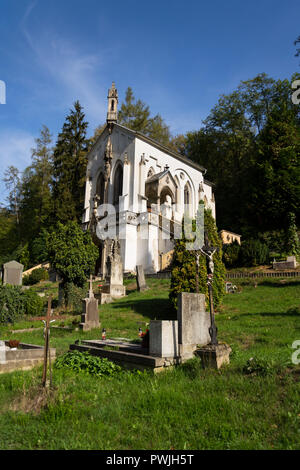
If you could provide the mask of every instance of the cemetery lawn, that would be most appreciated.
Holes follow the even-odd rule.
[[[46,394],[40,388],[42,368],[0,375],[0,449],[151,449],[300,449],[300,366],[291,363],[293,341],[300,340],[300,279],[282,281],[277,280],[259,280],[256,288],[254,281],[233,280],[239,288],[239,293],[227,295],[216,319],[220,341],[228,342],[233,350],[230,365],[218,370],[203,370],[197,358],[172,370],[168,370],[155,376],[150,373],[122,374],[106,379],[65,370],[53,370],[54,389]],[[150,289],[142,293],[137,292],[134,280],[126,280],[128,296],[100,309],[101,329],[87,332],[55,328],[51,328],[51,346],[57,348],[57,355],[63,354],[76,339],[98,339],[104,326],[108,337],[138,338],[138,327],[144,330],[150,319],[168,319],[175,318],[169,307],[168,294],[169,280],[147,279]],[[42,330],[12,334],[11,330],[41,327],[41,320],[23,320],[11,326],[0,326],[0,339],[17,339],[28,343],[43,344]],[[242,370],[251,357],[258,360],[261,367],[259,372],[247,374]],[[56,321],[56,325],[72,326],[75,317],[67,314]]]

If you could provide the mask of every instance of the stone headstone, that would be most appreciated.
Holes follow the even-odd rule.
[[[137,265],[136,268],[136,279],[138,291],[143,291],[148,289],[148,287],[145,280],[144,270],[142,265]]]
[[[18,286],[18,285],[22,285],[22,275],[24,266],[16,261],[11,261],[9,262],[4,264],[3,267],[3,285],[8,284]]]
[[[92,279],[89,280],[90,284],[88,296],[87,298],[83,299],[83,310],[81,318],[80,328],[84,331],[92,330],[90,329],[94,328],[98,328],[100,327],[98,307],[98,300],[94,296],[92,285]]]
[[[209,332],[210,323],[210,313],[205,311],[205,294],[189,293],[180,293],[178,296],[178,307],[177,311],[178,327],[178,336],[180,355],[182,358],[192,357],[197,347],[197,345],[202,346],[209,344],[211,340]]]
[[[166,357],[164,358],[170,357],[174,358],[179,356],[178,339],[178,321],[158,320],[151,320],[149,330],[149,355],[151,356]]]
[[[123,284],[123,267],[122,260],[120,254],[120,244],[118,240],[111,240],[110,251],[107,262],[107,283],[103,286],[101,296],[101,304],[111,302],[115,298],[119,298],[125,296],[126,292],[126,288]]]
[[[5,364],[6,362],[6,347],[5,342],[1,340],[0,343],[0,364]]]

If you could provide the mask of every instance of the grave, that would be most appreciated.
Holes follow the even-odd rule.
[[[194,353],[197,348],[197,345],[203,346],[209,344],[211,340],[209,333],[210,321],[210,316],[205,307],[205,294],[187,293],[180,293],[178,296],[178,303],[177,316],[179,328],[179,346],[180,356],[185,359],[188,359],[194,357]]]
[[[120,244],[119,240],[115,239],[116,240],[111,240],[110,249],[107,262],[107,269],[106,284],[102,288],[102,293],[96,297],[100,297],[100,303],[103,304],[112,302],[115,299],[120,298],[126,295],[126,290],[123,284],[123,267],[122,260],[120,254]]]
[[[145,280],[144,270],[142,265],[137,265],[136,268],[136,279],[138,291],[144,291],[148,289],[148,287]]]
[[[12,261],[5,263],[3,266],[3,285],[9,284],[15,286],[22,285],[22,275],[24,266],[16,261]]]
[[[81,318],[80,328],[84,331],[88,331],[94,328],[100,328],[99,316],[98,305],[98,300],[94,296],[92,285],[92,275],[89,281],[90,286],[87,298],[83,299],[83,312]]]
[[[286,259],[286,261],[281,261],[279,262],[273,261],[273,269],[276,270],[294,269],[297,268],[298,264],[297,259],[296,261],[296,256],[288,256]]]
[[[18,370],[28,370],[44,362],[44,347],[42,346],[24,343],[19,343],[17,348],[9,348],[9,341],[0,341],[0,373],[4,373],[13,371]],[[56,354],[56,348],[50,348],[51,359],[55,360]]]
[[[110,339],[103,340],[99,339],[91,340],[86,340],[70,345],[70,350],[88,351],[94,355],[107,358],[121,365],[129,368],[144,369],[152,369],[155,373],[163,370],[167,367],[182,363],[194,356],[196,351],[199,346],[205,346],[209,344],[211,339],[209,334],[210,320],[209,313],[205,311],[205,294],[181,293],[178,297],[178,305],[177,320],[154,320],[150,321],[149,332],[149,348],[143,348],[140,343],[126,341],[122,340]]]
[[[230,354],[232,350],[229,345],[224,343],[220,343],[216,345],[207,345],[201,348],[196,348],[195,355],[201,358],[202,364],[204,368],[212,368],[219,369],[223,365],[229,364],[230,360],[229,359]]]

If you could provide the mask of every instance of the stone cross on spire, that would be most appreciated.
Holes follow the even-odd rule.
[[[107,124],[113,123],[117,122],[118,114],[117,106],[118,104],[118,93],[114,82],[112,82],[112,85],[108,92],[108,103],[107,120]]]

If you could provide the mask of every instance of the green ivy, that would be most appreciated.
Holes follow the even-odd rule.
[[[183,238],[176,241],[175,245],[171,277],[171,283],[169,297],[175,309],[177,308],[177,297],[180,292],[196,292],[196,258],[194,252],[186,249],[186,240]],[[204,220],[205,230],[207,231],[210,244],[219,248],[219,249],[214,255],[213,299],[215,307],[221,304],[225,291],[225,275],[226,271],[222,259],[222,244],[217,232],[215,221],[210,210],[204,210]],[[207,276],[206,261],[204,256],[200,256],[199,263],[199,292],[205,294],[208,300]]]

